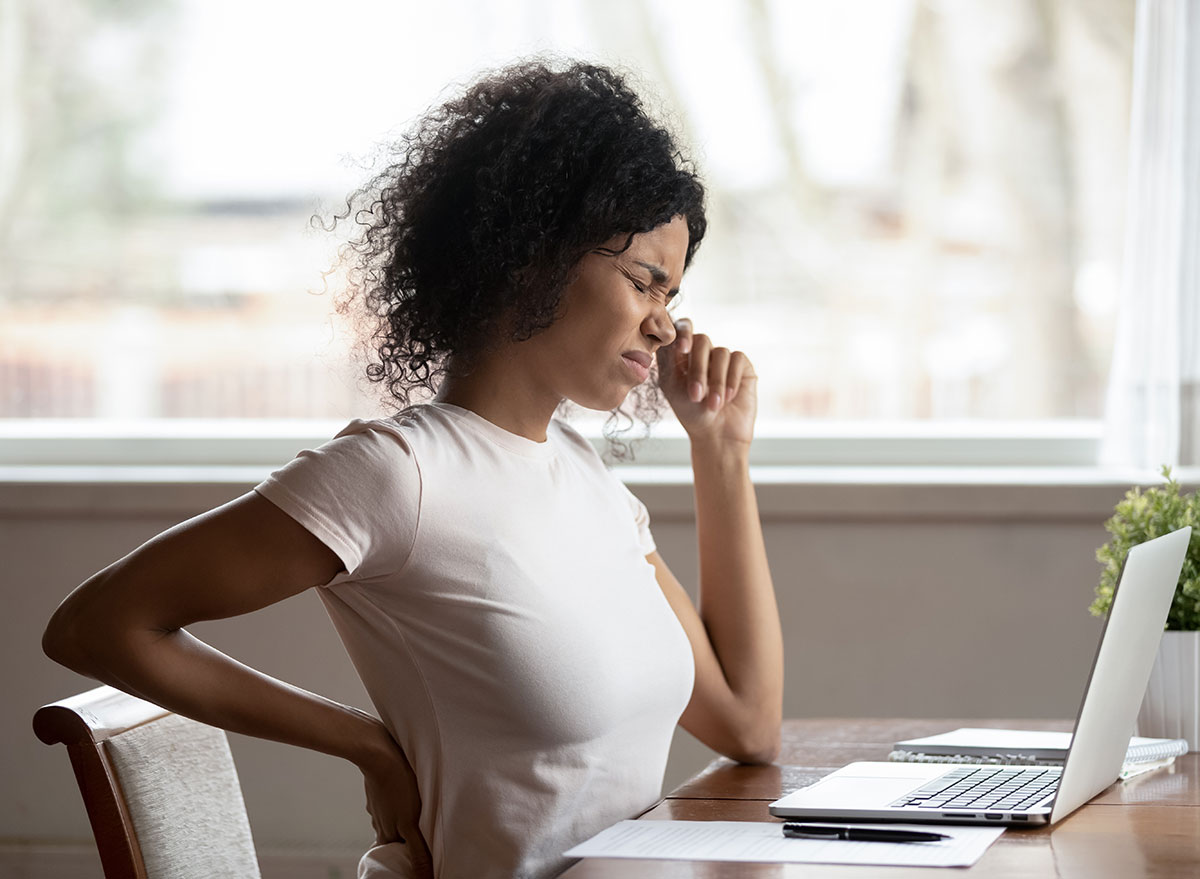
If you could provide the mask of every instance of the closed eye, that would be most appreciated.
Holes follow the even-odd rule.
[[[668,307],[674,306],[679,301],[679,291],[677,288],[664,294],[629,275],[626,276],[632,285],[640,294],[650,296],[661,302]]]
[[[662,299],[661,294],[648,283],[638,280],[631,275],[626,275],[632,285],[640,294],[652,297],[656,299]]]

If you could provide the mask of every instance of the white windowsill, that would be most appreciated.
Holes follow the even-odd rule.
[[[1013,466],[1066,467],[1091,465],[1097,460],[1102,426],[1099,421],[975,421],[785,422],[764,420],[757,425],[751,463],[770,467],[970,467]],[[267,465],[279,467],[302,449],[319,446],[346,426],[343,421],[231,420],[162,419],[141,421],[31,420],[0,420],[0,468],[16,466],[167,466],[200,464],[213,467]],[[655,427],[655,437],[635,443],[637,467],[686,465],[689,459],[688,440],[677,423],[665,422]],[[601,437],[600,421],[593,419],[574,422],[602,453],[607,442]]]
[[[764,518],[997,518],[1102,520],[1129,486],[1159,483],[1158,472],[1096,467],[1101,427],[1097,421],[1040,422],[909,422],[760,424],[752,453],[752,474]],[[213,507],[248,490],[303,449],[320,445],[344,426],[342,421],[224,421],[168,420],[129,422],[0,420],[0,516],[115,514],[185,516]],[[659,517],[692,517],[691,473],[687,440],[677,425],[663,424],[655,438],[638,444],[636,463],[614,468]],[[1200,469],[1176,470],[1176,477],[1189,486],[1200,481]],[[591,441],[602,451],[605,441],[595,434]]]
[[[1146,471],[1118,471],[1087,467],[792,467],[755,466],[752,470],[762,516],[771,519],[958,519],[963,518],[1102,521],[1130,485],[1158,483],[1158,474]],[[0,517],[81,515],[188,516],[217,505],[249,490],[271,472],[273,466],[70,466],[0,466]],[[657,519],[692,517],[691,469],[684,466],[617,467],[615,471],[647,504]],[[1200,482],[1200,469],[1190,468],[1175,474],[1189,488]]]

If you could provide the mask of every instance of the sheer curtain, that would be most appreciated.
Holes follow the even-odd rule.
[[[1200,465],[1200,130],[1200,4],[1186,0],[1139,0],[1136,17],[1128,199],[1123,273],[1113,361],[1108,387],[1102,460],[1106,464],[1156,469],[1163,464]]]

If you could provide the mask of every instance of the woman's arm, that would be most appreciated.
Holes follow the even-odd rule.
[[[231,731],[299,746],[348,759],[362,770],[366,779],[369,807],[381,843],[414,833],[419,807],[411,767],[383,724],[368,714],[285,683],[247,667],[191,636],[183,627],[194,622],[246,614],[328,581],[344,567],[334,552],[275,505],[253,492],[172,528],[88,579],[65,599],[48,623],[42,644],[47,655],[67,667],[202,722]]]
[[[700,566],[699,610],[656,552],[649,557],[663,590],[691,640],[696,663],[696,678],[692,698],[680,721],[685,729],[722,754],[744,762],[770,762],[778,753],[782,714],[783,664],[782,632],[748,462],[756,408],[756,375],[744,354],[713,347],[706,336],[691,334],[690,325],[681,322],[676,343],[659,353],[660,383],[691,440]]]

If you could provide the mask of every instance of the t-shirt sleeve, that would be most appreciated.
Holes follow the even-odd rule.
[[[648,511],[644,503],[635,496],[623,482],[622,483],[614,474],[613,479],[619,486],[628,504],[637,527],[639,544],[644,555],[648,555],[656,550],[656,545],[650,529],[650,519]]]
[[[255,491],[287,513],[337,554],[345,568],[325,586],[397,573],[404,567],[415,541],[419,519],[421,492],[421,473],[411,449],[394,425],[387,422],[355,421],[330,441],[316,449],[301,451],[293,460],[255,487]]]

